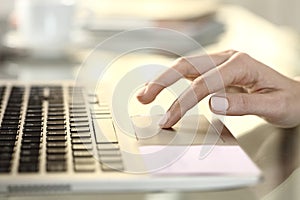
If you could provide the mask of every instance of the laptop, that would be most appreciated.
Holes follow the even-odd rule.
[[[161,116],[157,115],[141,115],[131,116],[131,122],[132,132],[129,134],[120,128],[111,112],[111,106],[102,100],[100,96],[70,82],[28,83],[8,81],[0,83],[0,194],[24,194],[102,192],[143,191],[198,191],[242,187],[254,185],[261,180],[262,174],[260,170],[241,148],[233,136],[220,120],[208,120],[204,115],[191,115],[185,117],[171,129],[160,129],[157,124]]]

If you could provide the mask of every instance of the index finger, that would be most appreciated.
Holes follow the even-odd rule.
[[[172,67],[168,69],[155,79],[147,84],[144,88],[142,88],[137,97],[140,102],[144,104],[151,103],[162,90],[167,87],[173,84],[183,77],[187,78],[191,76],[195,76],[196,77],[207,72],[208,71],[223,63],[231,57],[237,51],[231,50],[222,52],[208,55],[195,56],[191,57],[183,57],[176,60]]]

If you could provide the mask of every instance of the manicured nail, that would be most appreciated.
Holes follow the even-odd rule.
[[[214,111],[219,112],[226,112],[224,111],[228,110],[229,106],[229,102],[228,102],[227,98],[218,96],[214,96],[212,97],[211,98],[211,107]]]
[[[170,115],[170,113],[168,112],[166,113],[165,114],[160,120],[159,119],[158,125],[163,128],[166,123],[168,122]]]

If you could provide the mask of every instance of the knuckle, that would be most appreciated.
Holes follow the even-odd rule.
[[[238,51],[233,49],[227,49],[229,50],[225,50],[224,53],[231,55],[235,55],[233,54],[238,53]]]
[[[241,63],[242,64],[243,64],[242,66],[248,62],[250,57],[247,53],[242,52],[238,52],[233,55],[233,60],[234,60]]]
[[[231,64],[229,64],[223,65],[221,69],[222,70],[226,72],[226,74],[232,75],[234,80],[237,77],[243,77],[243,75],[247,72],[248,72],[249,67],[247,66],[251,65],[250,60],[251,62],[250,56],[247,54],[243,52],[236,52],[230,59],[228,62]]]
[[[192,87],[195,88],[197,88],[203,85],[204,81],[204,78],[202,77],[200,77],[196,79],[192,82]]]
[[[187,73],[186,72],[186,65],[188,62],[186,57],[182,57],[178,58],[175,60],[173,66],[171,67],[180,73],[183,74]]]
[[[175,61],[174,67],[179,67],[185,65],[187,62],[187,58],[185,57],[179,57],[181,58],[177,58]]]
[[[200,78],[196,79],[192,82],[191,87],[192,90],[191,90],[193,93],[193,97],[197,98],[196,99],[196,101],[199,101],[202,96],[204,96],[208,95],[209,91],[208,93],[208,87],[205,82],[203,78]]]

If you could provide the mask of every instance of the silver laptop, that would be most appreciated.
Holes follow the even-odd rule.
[[[0,194],[46,193],[136,191],[175,191],[224,189],[255,185],[261,178],[261,172],[241,148],[226,127],[218,120],[209,122],[203,115],[192,115],[184,117],[178,124],[171,129],[160,129],[156,123],[162,117],[158,115],[146,116],[131,116],[131,123],[132,131],[130,135],[119,127],[111,113],[111,107],[102,101],[100,97],[96,94],[86,92],[85,88],[76,86],[69,82],[59,83],[27,84],[16,82],[2,82],[0,88]]]

